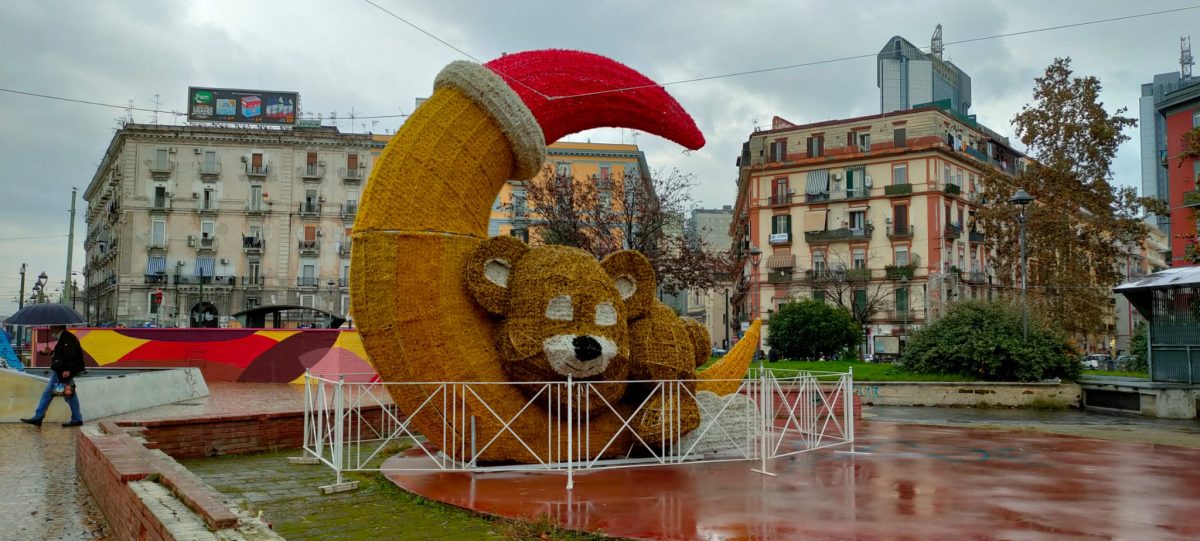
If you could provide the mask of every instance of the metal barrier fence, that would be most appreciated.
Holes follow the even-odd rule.
[[[348,373],[334,380],[305,373],[304,455],[295,461],[324,464],[336,471],[336,484],[324,489],[331,491],[343,486],[343,473],[370,471],[555,471],[567,473],[567,489],[573,488],[575,472],[614,468],[735,461],[755,462],[753,470],[770,476],[770,459],[854,443],[853,373],[821,372],[752,368],[746,379],[724,382],[737,390],[722,397],[694,390],[693,381],[619,381],[649,389],[643,401],[631,410],[608,402],[595,387],[602,383],[573,381],[521,383],[528,401],[506,418],[483,398],[485,387],[519,385],[511,382],[347,382]],[[653,397],[668,405],[694,399],[700,408],[701,426],[685,433],[678,422],[663,422],[654,438],[642,438],[631,427]],[[478,464],[480,459],[500,437],[515,437],[534,460],[524,464]],[[522,415],[532,415],[532,408],[546,408],[546,426],[536,445],[510,428]],[[422,467],[381,468],[385,454],[396,452],[393,444],[411,444],[410,452],[424,458]],[[580,413],[593,408],[616,417],[622,429],[599,438],[592,430],[592,416]],[[410,421],[419,415],[437,415],[442,424],[441,441],[430,441],[418,433]],[[418,393],[424,400],[412,411],[401,412],[392,401],[390,392]],[[476,423],[481,415],[502,427],[492,435],[477,438]],[[616,448],[620,439],[629,447]],[[474,404],[468,413],[467,400]],[[549,449],[542,454],[533,449]]]

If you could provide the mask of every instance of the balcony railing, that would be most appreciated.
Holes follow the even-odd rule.
[[[202,237],[198,238],[196,246],[198,251],[211,251],[215,250],[215,238],[211,237]]]
[[[162,273],[156,274],[149,274],[145,275],[145,284],[167,284],[167,278],[166,274]]]
[[[304,180],[311,181],[320,181],[324,176],[324,166],[313,164],[307,164],[303,170],[301,175]]]
[[[1200,192],[1194,190],[1190,191],[1184,192],[1183,197],[1183,206],[1185,207],[1200,208]]]
[[[869,281],[872,277],[872,270],[868,268],[857,268],[855,269],[849,269],[845,271],[845,276],[847,281],[855,282],[856,281]]]
[[[865,268],[857,269],[831,270],[828,269],[814,270],[805,270],[805,278],[809,280],[839,281],[854,282],[868,281],[872,278],[872,273],[871,269]]]
[[[176,166],[175,162],[171,161],[160,162],[158,161],[153,161],[149,167],[150,172],[156,177],[160,177],[168,175],[175,170]]]
[[[830,197],[830,193],[806,193],[805,198],[807,203],[816,203],[829,201]]]
[[[248,177],[264,177],[268,175],[269,171],[269,166],[265,165],[261,165],[257,166],[248,164],[246,166],[245,172]]]
[[[912,239],[915,235],[915,225],[909,225],[906,227],[902,225],[891,225],[886,228],[887,236],[891,239]]]
[[[200,179],[204,182],[214,182],[218,180],[220,175],[221,170],[220,163],[204,164],[202,163],[199,168]]]
[[[916,268],[916,264],[909,264],[905,265],[886,265],[885,270],[886,278],[890,280],[913,279]]]
[[[261,237],[247,236],[242,235],[242,238],[244,250],[249,253],[254,252],[261,252],[265,243]]]
[[[968,283],[975,284],[989,284],[989,278],[987,274],[981,271],[972,271],[970,272],[962,273],[962,280]]]
[[[969,146],[964,147],[965,152],[980,161],[984,163],[989,163],[990,159],[986,153],[975,149]]]
[[[855,189],[846,190],[844,198],[848,200],[868,198],[870,195],[870,190],[867,188],[859,188]]]
[[[868,225],[865,229],[849,229],[845,228],[805,233],[805,239],[807,243],[825,243],[841,241],[848,241],[870,239],[873,232],[873,227]]]
[[[321,210],[321,203],[313,202],[304,202],[299,204],[299,213],[301,217],[319,217]]]
[[[341,171],[341,176],[344,182],[358,182],[362,180],[364,175],[364,172],[362,168],[343,168]]]
[[[208,214],[217,213],[219,205],[217,201],[210,200],[206,201],[200,199],[197,203],[197,212],[203,214]]]
[[[792,202],[793,194],[778,194],[770,196],[768,200],[770,206],[783,206],[790,205]]]
[[[963,231],[961,225],[947,222],[944,226],[944,238],[948,240],[951,239],[956,239],[961,236]]]
[[[168,241],[167,239],[163,239],[158,241],[152,240],[146,245],[148,251],[152,252],[163,251],[167,250]],[[108,253],[114,253],[111,249]]]
[[[908,195],[912,193],[913,189],[912,184],[895,184],[891,185],[885,186],[885,195],[890,196]]]
[[[790,283],[793,279],[793,273],[790,271],[770,271],[767,276],[767,283],[782,284]]]
[[[983,233],[975,231],[970,231],[968,235],[969,237],[969,242],[974,243],[981,243],[985,241],[985,236]]]
[[[907,308],[899,308],[881,311],[880,316],[884,319],[889,321],[904,322],[906,321],[911,322],[915,319],[916,314],[914,310]]]
[[[358,208],[357,202],[348,202],[340,205],[340,213],[343,218],[352,219],[356,216]]]
[[[172,202],[170,198],[165,196],[161,197],[152,197],[150,211],[169,211],[172,207]]]
[[[947,194],[956,195],[961,194],[961,187],[956,184],[946,183],[943,187],[943,191]]]
[[[266,201],[260,200],[251,200],[246,202],[246,212],[252,214],[258,214],[268,212],[269,206]]]
[[[772,233],[769,237],[769,244],[774,245],[787,244],[791,242],[791,233]]]
[[[319,252],[320,244],[320,240],[298,240],[298,249],[301,254],[314,254]]]
[[[302,276],[297,278],[297,283],[298,287],[315,287],[319,286],[320,282],[320,278],[313,276]]]
[[[253,286],[260,287],[264,285],[264,278],[261,274],[256,276],[241,276],[241,284],[245,286]]]

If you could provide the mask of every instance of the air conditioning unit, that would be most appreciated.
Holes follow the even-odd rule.
[[[870,176],[869,175],[864,177],[864,185],[867,189],[872,187],[872,180]]]
[[[193,148],[193,152],[195,155],[199,155],[202,153],[201,149],[197,147],[198,148]]]
[[[321,160],[317,162],[317,165],[323,167],[326,165],[326,162],[322,160]]]
[[[323,202],[325,201],[325,197],[323,196],[319,196],[318,198],[318,202]]]
[[[173,196],[173,193],[169,191],[165,191],[164,193],[165,197],[169,198]]]
[[[187,241],[187,245],[190,247],[194,247],[196,243],[196,239],[193,235],[189,235]]]
[[[169,147],[168,151],[172,154],[176,153],[177,151],[176,147]]]
[[[834,173],[836,174],[831,174],[830,177],[833,181],[839,181],[841,180],[841,176],[842,175]]]
[[[199,197],[198,193],[196,192],[194,192],[192,193],[193,199],[198,199]]]
[[[223,265],[228,265],[229,263],[229,259],[227,258],[222,258],[218,261]]]
[[[248,162],[248,157],[243,155],[242,157],[241,155],[241,161],[244,163]]]

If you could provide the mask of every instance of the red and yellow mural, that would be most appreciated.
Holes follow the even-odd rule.
[[[370,363],[356,330],[225,329],[85,329],[70,330],[79,338],[84,350],[88,366],[120,368],[145,367],[199,367],[207,381],[275,383],[301,383],[306,369],[315,375],[333,378],[344,375],[347,381],[378,381],[378,375]],[[35,366],[47,366],[49,361],[38,354]]]

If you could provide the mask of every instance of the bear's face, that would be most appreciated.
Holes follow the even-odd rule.
[[[636,256],[645,265],[632,271],[597,262],[591,255],[577,249],[559,246],[529,247],[511,237],[495,237],[482,243],[468,259],[465,282],[478,303],[490,312],[503,318],[497,344],[506,373],[513,382],[559,381],[568,378],[595,381],[618,381],[627,379],[629,368],[629,336],[627,321],[635,309],[652,298],[652,291],[638,288],[649,272],[649,284],[653,283],[652,269],[640,254]],[[624,387],[601,390],[607,396],[619,397]]]

